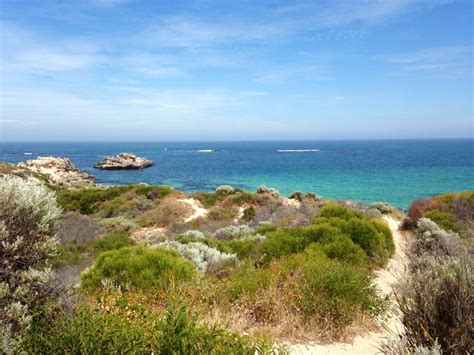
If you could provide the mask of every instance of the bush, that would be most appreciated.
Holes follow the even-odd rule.
[[[232,220],[236,217],[237,213],[236,209],[231,208],[227,208],[215,206],[210,209],[207,216],[207,219],[213,221],[228,221]]]
[[[203,273],[216,274],[230,266],[237,264],[237,255],[224,253],[216,249],[199,242],[181,243],[174,241],[167,241],[151,246],[156,247],[175,250],[184,258],[192,262],[196,266],[199,271]]]
[[[100,253],[105,251],[114,250],[134,245],[136,243],[127,234],[122,232],[123,233],[114,233],[108,234],[94,241],[94,245],[93,246],[96,251]]]
[[[243,214],[242,219],[249,222],[253,220],[254,219],[256,215],[256,211],[254,207],[253,206],[246,208],[243,212]]]
[[[239,259],[243,259],[248,258],[252,260],[256,261],[262,256],[261,243],[266,240],[266,237],[259,234],[248,236],[242,239],[230,241],[228,244],[233,253],[237,255]]]
[[[105,231],[109,233],[118,232],[128,232],[138,227],[138,224],[135,219],[130,218],[125,216],[119,216],[113,217],[98,220],[99,225],[102,226]]]
[[[280,193],[277,189],[270,187],[268,187],[264,185],[260,185],[257,189],[256,191],[258,194],[262,194],[264,193],[274,195],[280,195]]]
[[[360,218],[362,217],[362,213],[358,211],[350,209],[347,208],[340,205],[334,204],[328,204],[328,205],[324,207],[316,217],[317,218],[325,217],[328,218],[336,217],[346,221],[351,219],[354,218]]]
[[[139,224],[143,227],[150,227],[152,226],[165,227],[174,222],[178,220],[184,220],[185,217],[190,214],[190,206],[187,204],[172,197],[163,200],[157,207],[144,213],[139,219]]]
[[[358,245],[353,242],[349,237],[342,235],[337,235],[336,237],[330,238],[325,238],[316,244],[315,247],[316,248],[324,253],[328,257],[331,259],[334,259],[357,266],[366,267],[368,264],[368,259],[366,254],[362,248]]]
[[[408,210],[407,215],[403,223],[403,227],[407,229],[414,229],[419,219],[423,217],[424,213],[428,211],[437,209],[441,209],[442,204],[432,199],[420,199],[415,201],[410,205]]]
[[[218,240],[224,241],[228,241],[242,238],[252,233],[252,230],[246,225],[241,225],[237,226],[229,226],[218,229],[214,234],[214,238]]]
[[[260,345],[260,343],[254,344],[247,337],[228,332],[219,325],[209,326],[199,324],[197,314],[191,313],[184,304],[171,303],[164,317],[160,318],[148,312],[136,312],[136,317],[129,317],[120,314],[106,313],[82,307],[75,314],[59,319],[53,324],[42,323],[36,326],[23,349],[28,353],[51,354],[61,353],[84,354],[122,354],[127,353],[142,354],[254,354],[269,353],[269,349]],[[130,314],[133,308],[126,305]]]
[[[290,199],[294,199],[300,202],[302,201],[304,197],[304,193],[300,191],[296,191],[292,193],[291,193],[288,198]]]
[[[232,204],[241,206],[239,205],[254,203],[258,200],[255,194],[253,193],[243,191],[239,191],[229,197]]]
[[[49,267],[49,259],[56,254],[57,240],[53,237],[58,225],[61,212],[56,203],[55,194],[35,180],[24,180],[18,177],[6,176],[0,179],[0,252],[1,258],[0,281],[0,352],[11,353],[20,345],[23,337],[29,328],[35,312],[41,312],[52,298],[57,295],[58,290],[53,286],[51,269]]]
[[[449,212],[445,212],[437,210],[432,210],[425,213],[424,217],[429,219],[433,221],[442,228],[447,231],[460,232],[460,230],[456,223],[456,220],[454,216]]]
[[[205,208],[209,208],[215,205],[218,201],[218,194],[209,192],[199,192],[194,194],[194,198],[195,198],[200,201]]]
[[[306,317],[318,322],[329,323],[329,327],[343,327],[350,323],[357,314],[377,315],[383,311],[384,301],[377,296],[376,289],[365,269],[353,266],[329,259],[317,249],[310,248],[303,253],[293,255],[282,261],[285,268],[298,278],[297,282],[301,288],[301,295],[296,301]]]
[[[136,289],[149,290],[154,288],[159,289],[165,288],[173,282],[179,282],[192,279],[195,275],[195,267],[188,261],[180,258],[176,252],[157,248],[153,249],[142,246],[133,246],[105,252],[98,257],[94,267],[81,275],[81,282],[84,289],[89,290],[100,287],[102,280],[109,280],[119,286],[129,289]]]
[[[388,258],[387,253],[385,249],[385,241],[383,235],[380,233],[378,231],[370,221],[359,219],[350,219],[344,229],[344,232],[349,235],[353,242],[359,245],[366,253],[370,257],[376,257],[384,260]]]
[[[373,208],[369,208],[364,211],[364,217],[367,218],[381,218],[382,216],[382,214],[379,209]]]
[[[272,271],[267,268],[246,267],[236,271],[230,276],[227,291],[230,299],[235,300],[240,298],[244,295],[251,298],[255,296],[256,293],[269,287],[272,281]]]
[[[369,209],[376,209],[379,211],[383,214],[387,214],[391,213],[395,211],[395,208],[393,207],[389,204],[385,202],[375,202],[369,206]]]
[[[235,190],[232,186],[228,185],[221,185],[215,189],[215,193],[217,194],[230,195],[234,193],[235,191]]]
[[[402,323],[404,327],[404,334],[411,348],[418,346],[433,347],[436,340],[444,353],[469,353],[474,347],[474,339],[471,334],[474,324],[472,313],[474,306],[474,297],[472,293],[472,287],[474,280],[472,276],[472,262],[466,254],[463,258],[438,258],[431,261],[428,267],[423,270],[413,274],[404,286],[403,295],[399,297],[398,303],[402,316]]]
[[[69,243],[71,242],[84,243],[88,241],[96,239],[101,232],[100,227],[88,216],[75,212],[66,212],[61,219],[60,225],[57,231],[56,236],[61,243]]]

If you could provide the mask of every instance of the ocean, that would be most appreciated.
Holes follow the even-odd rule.
[[[314,192],[326,198],[351,200],[369,203],[376,201],[385,201],[404,209],[415,199],[451,191],[474,190],[474,139],[459,140],[388,140],[314,141],[205,142],[0,142],[0,160],[12,163],[33,159],[38,156],[51,156],[68,157],[80,170],[85,170],[96,176],[99,184],[114,185],[145,182],[151,184],[166,184],[188,192],[213,190],[222,183],[252,191],[262,184],[277,188],[283,195],[295,191]],[[115,155],[121,152],[129,152],[154,160],[156,165],[147,169],[135,171],[103,171],[92,168],[93,164],[106,155]]]

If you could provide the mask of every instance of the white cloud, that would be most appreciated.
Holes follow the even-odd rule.
[[[450,46],[446,47],[439,47],[426,49],[405,53],[398,53],[379,57],[388,62],[399,65],[403,70],[412,71],[422,71],[442,73],[453,75],[458,75],[463,74],[472,70],[472,48],[469,46]]]

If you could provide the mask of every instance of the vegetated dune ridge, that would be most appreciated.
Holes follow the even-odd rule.
[[[393,309],[388,319],[379,322],[380,329],[377,331],[372,331],[366,334],[355,337],[352,343],[311,344],[294,344],[288,346],[292,354],[298,354],[302,355],[313,354],[375,354],[380,353],[379,346],[388,338],[393,336],[398,333],[402,326],[398,317]],[[405,253],[407,245],[407,236],[399,230],[400,222],[389,216],[383,217],[387,222],[392,232],[396,250],[386,267],[375,272],[375,283],[383,294],[390,296],[393,303],[393,288],[399,279],[403,276],[406,269],[407,262]]]

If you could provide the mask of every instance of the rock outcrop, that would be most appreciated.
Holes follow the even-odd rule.
[[[76,186],[95,185],[95,177],[83,171],[78,170],[69,159],[49,156],[50,157],[39,157],[36,159],[27,161],[16,165],[18,169],[24,169],[41,174],[46,176],[52,185],[72,187],[70,186]]]
[[[141,169],[149,167],[154,165],[153,161],[145,158],[139,157],[133,154],[129,153],[120,153],[119,155],[106,157],[101,161],[95,164],[94,167],[95,168],[107,170],[126,170]]]

